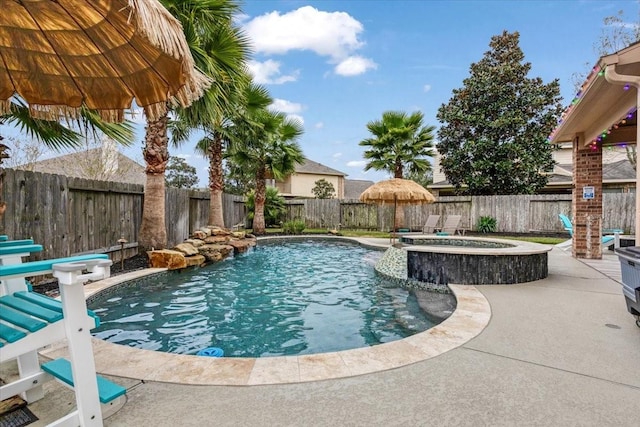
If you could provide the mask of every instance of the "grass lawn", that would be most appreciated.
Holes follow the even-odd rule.
[[[520,235],[516,236],[510,235],[493,234],[492,233],[480,235],[490,238],[495,238],[524,241],[550,245],[554,245],[565,241],[570,237],[560,237],[538,236],[533,234],[529,235]],[[340,235],[348,237],[370,237],[389,238],[389,232],[362,230],[350,230],[344,229],[340,231]],[[302,234],[307,234],[311,235],[316,234],[327,234],[326,229],[305,229]],[[282,228],[268,228],[266,231],[267,235],[272,234],[282,234]]]

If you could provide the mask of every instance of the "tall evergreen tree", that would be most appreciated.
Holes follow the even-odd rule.
[[[441,166],[448,180],[460,193],[465,192],[474,195],[509,194],[532,194],[546,185],[548,177],[545,173],[552,170],[554,163],[552,156],[553,148],[546,139],[555,126],[562,110],[558,79],[544,85],[542,78],[528,78],[531,64],[524,61],[524,55],[519,46],[519,32],[505,33],[492,37],[489,50],[480,61],[471,65],[470,76],[463,81],[464,87],[454,90],[452,98],[438,109],[437,119],[444,124],[439,130],[437,149],[442,156]]]

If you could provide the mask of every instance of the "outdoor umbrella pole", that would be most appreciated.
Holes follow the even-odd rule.
[[[394,201],[393,218],[393,222],[391,236],[391,244],[395,244],[396,221],[397,199],[397,195],[394,194]]]

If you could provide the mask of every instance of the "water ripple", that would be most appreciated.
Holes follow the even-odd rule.
[[[254,250],[229,260],[201,269],[142,280],[123,288],[120,295],[93,299],[90,308],[99,313],[103,323],[95,332],[95,337],[137,347],[192,355],[204,347],[221,347],[226,356],[257,357],[315,353],[342,350],[397,340],[433,326],[420,310],[413,295],[405,290],[393,287],[374,275],[373,265],[382,253],[351,244],[338,242],[303,241],[277,244],[261,244]]]

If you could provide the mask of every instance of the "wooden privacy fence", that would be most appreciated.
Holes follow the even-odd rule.
[[[15,239],[32,238],[36,242],[43,245],[44,251],[33,259],[60,257],[85,252],[101,252],[114,253],[113,259],[119,259],[120,245],[116,242],[123,237],[128,241],[125,257],[137,252],[137,237],[141,226],[144,190],[142,185],[96,181],[25,171],[7,169],[3,189],[7,208],[0,226],[0,234],[6,234]],[[515,196],[440,197],[434,204],[418,206],[406,206],[403,226],[420,231],[429,214],[461,214],[463,228],[475,229],[480,216],[491,216],[497,220],[497,231],[510,233],[545,232],[563,232],[558,213],[571,213],[571,195],[521,195]],[[393,205],[380,206],[364,204],[356,200],[287,200],[285,220],[303,219],[307,228],[335,228],[389,231],[392,227]],[[183,241],[197,228],[207,225],[209,208],[209,192],[167,188],[165,202],[168,243],[172,246]],[[603,193],[603,228],[623,228],[626,233],[635,234],[635,193]],[[246,222],[246,209],[241,196],[223,195],[224,220],[227,227]]]
[[[545,232],[564,232],[558,214],[563,213],[571,216],[571,195],[518,195],[516,196],[453,196],[439,197],[434,204],[408,206],[404,207],[405,218],[402,226],[414,230],[421,230],[429,214],[439,214],[442,218],[454,214],[462,215],[461,228],[474,230],[481,216],[489,216],[497,219],[497,232],[514,233]],[[347,229],[379,230],[386,231],[392,229],[393,217],[393,205],[378,206],[365,204],[356,200],[322,200],[310,199],[304,200],[287,201],[286,219],[303,219],[308,228],[334,228],[338,226]],[[635,234],[635,193],[603,193],[603,228],[621,228],[630,234]]]
[[[116,242],[123,237],[129,242],[126,246],[125,257],[137,253],[137,239],[141,224],[144,189],[142,185],[97,181],[26,171],[7,169],[3,189],[7,209],[0,224],[0,234],[7,234],[13,239],[31,238],[37,243],[42,245],[44,250],[32,259],[44,259],[88,252],[99,252],[114,253],[113,259],[119,259],[120,245]],[[165,210],[168,244],[172,247],[186,238],[196,229],[208,224],[209,192],[170,188],[166,188]],[[225,214],[225,225],[229,227],[245,220],[246,214],[242,196],[223,195],[223,207]]]

